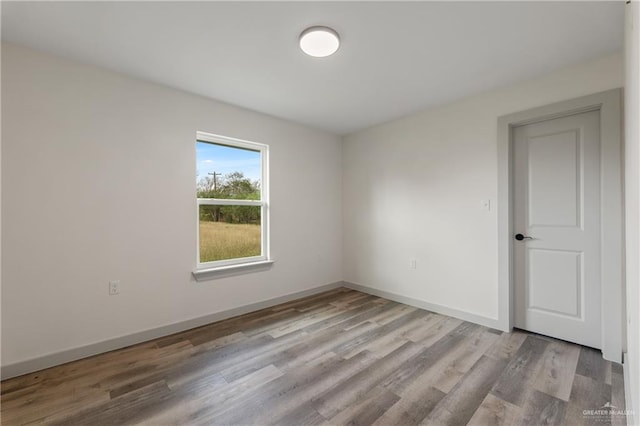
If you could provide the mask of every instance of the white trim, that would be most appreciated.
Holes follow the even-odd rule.
[[[264,146],[262,152],[262,171],[261,194],[261,201],[263,202],[261,214],[262,238],[262,257],[266,259],[271,259],[270,252],[270,234],[269,230],[270,218],[270,196],[269,149],[268,145],[260,144]]]
[[[199,131],[196,135],[196,143],[201,142],[227,146],[232,148],[245,149],[260,153],[261,161],[261,177],[260,200],[221,199],[209,198],[196,198],[196,271],[192,273],[197,280],[210,279],[216,276],[220,276],[222,272],[230,272],[227,268],[232,265],[237,265],[236,273],[247,269],[247,264],[257,265],[270,263],[269,224],[269,171],[268,167],[269,149],[268,145]],[[200,262],[200,205],[245,206],[261,206],[261,255],[244,258],[237,258],[206,262]],[[204,271],[200,275],[198,271]]]
[[[197,281],[203,281],[230,276],[235,274],[253,270],[264,270],[270,268],[274,261],[275,260],[260,260],[261,258],[252,261],[248,259],[257,259],[255,258],[246,258],[248,262],[243,263],[234,262],[227,265],[218,267],[193,271],[192,274]]]
[[[343,281],[333,283],[291,293],[227,310],[138,332],[78,347],[7,365],[1,367],[0,375],[3,380],[95,355],[155,339],[241,315],[327,291],[343,286]]]
[[[226,199],[204,198],[198,198],[198,205],[227,205],[250,206],[262,206],[266,203],[260,200],[253,200],[231,199]]]
[[[257,151],[268,150],[268,145],[256,142],[239,139],[234,138],[200,131],[197,131],[197,140],[204,142],[208,142],[216,144],[219,144],[231,147],[242,148],[253,151]]]
[[[600,111],[601,127],[601,174],[602,196],[601,200],[602,266],[601,280],[602,306],[602,351],[605,359],[621,363],[622,349],[623,312],[622,286],[623,259],[622,255],[623,243],[622,221],[623,220],[621,118],[622,89],[613,89],[607,91],[504,116],[498,118],[498,239],[499,317],[500,329],[511,330],[514,323],[513,319],[512,230],[512,187],[511,140],[513,127],[594,110]]]
[[[633,402],[634,402],[631,393],[631,378],[630,378],[628,354],[625,352],[623,355],[623,379],[624,385],[625,405],[625,409],[628,410],[627,419],[627,426],[637,426],[639,422],[636,422],[636,407],[634,407]]]
[[[237,258],[227,259],[202,263],[199,263],[195,272],[202,271],[208,271],[219,270],[230,267],[235,265],[240,267],[249,264],[253,264],[257,263],[271,261],[264,256],[250,256],[252,257]]]
[[[405,296],[395,293],[345,281],[344,286],[358,291],[387,299],[436,313],[453,317],[466,321],[496,329],[500,329],[500,323],[495,319],[471,313],[446,306],[432,303],[426,301]]]

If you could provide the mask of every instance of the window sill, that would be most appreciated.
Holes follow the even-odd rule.
[[[222,266],[214,268],[197,270],[192,273],[197,282],[204,281],[236,275],[261,271],[269,269],[273,266],[274,260],[262,260],[260,261],[226,266]]]

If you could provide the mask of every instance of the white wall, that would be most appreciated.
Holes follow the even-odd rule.
[[[627,323],[627,361],[625,366],[628,392],[627,398],[628,408],[635,412],[634,424],[640,424],[640,222],[640,87],[640,4],[637,0],[626,6],[625,59],[625,174],[626,240],[626,276],[627,284],[626,289],[628,322]]]
[[[343,279],[471,315],[490,323],[498,318],[496,213],[497,176],[496,123],[498,116],[623,85],[623,55],[619,54],[563,70],[524,83],[435,108],[345,137],[341,153],[339,138],[278,119],[5,43],[2,52],[2,362],[3,366],[311,288]],[[277,264],[269,271],[198,283],[190,275],[195,266],[194,135],[199,130],[267,143],[271,145],[272,252]],[[121,279],[121,295],[107,296],[107,281]],[[489,213],[479,208],[482,198],[493,202]],[[417,258],[417,270],[409,269],[409,257]]]
[[[341,141],[338,137],[250,111],[12,45],[2,45],[2,366],[153,328],[316,287],[341,280]],[[271,167],[271,251],[276,262],[271,270],[204,282],[195,282],[191,275],[196,263],[195,136],[198,130],[269,144]],[[121,295],[108,297],[107,282],[121,279]]]
[[[2,122],[1,118],[2,114],[1,100],[0,103],[0,343],[1,341],[2,319],[2,261],[1,263],[2,255],[2,200],[1,196],[2,180],[2,166],[1,168],[2,160],[2,139],[1,134]],[[1,92],[2,92],[1,77],[2,74],[1,69],[2,56],[0,51],[0,101],[2,97]],[[2,360],[1,347],[0,350],[0,365],[2,365]],[[0,16],[1,14],[2,5],[0,2]]]
[[[568,68],[513,86],[472,97],[368,129],[346,137],[343,147],[343,220],[344,280],[424,302],[441,311],[497,326],[498,314],[498,277],[496,197],[497,191],[497,118],[502,115],[623,86],[623,55],[617,54]],[[482,199],[491,199],[492,207],[490,211],[480,209]],[[417,258],[416,269],[409,269],[409,257]]]

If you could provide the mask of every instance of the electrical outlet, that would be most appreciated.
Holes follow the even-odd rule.
[[[116,281],[110,281],[109,284],[109,295],[118,295],[119,293],[119,289],[120,281],[118,280]]]
[[[409,263],[410,270],[411,269],[416,269],[416,259],[414,258],[410,258]]]

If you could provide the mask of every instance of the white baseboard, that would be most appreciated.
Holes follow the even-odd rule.
[[[391,292],[345,281],[344,286],[348,288],[384,298],[437,313],[453,317],[495,329],[503,330],[498,320],[444,306],[405,296]]]
[[[635,409],[640,409],[640,407],[634,407],[633,403],[633,399],[631,394],[630,383],[630,377],[628,359],[628,355],[625,351],[622,356],[623,360],[623,375],[624,381],[625,403],[625,407],[629,413],[627,416],[627,426],[637,426],[640,419],[639,414]]]
[[[95,355],[103,353],[166,336],[233,317],[273,306],[326,291],[343,286],[343,281],[333,283],[314,288],[288,294],[270,299],[215,313],[123,336],[34,358],[1,367],[0,376],[3,380]]]

